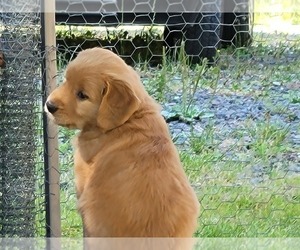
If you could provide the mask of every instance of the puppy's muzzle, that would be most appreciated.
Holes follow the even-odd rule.
[[[49,101],[47,101],[46,104],[47,110],[52,114],[54,114],[58,109],[58,107],[54,105],[54,104]]]

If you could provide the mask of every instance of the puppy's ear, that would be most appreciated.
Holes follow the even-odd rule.
[[[125,123],[139,107],[140,101],[136,95],[131,87],[126,83],[119,80],[114,80],[111,82],[106,82],[106,87],[105,91],[99,110],[97,119],[97,123],[99,127],[106,131],[110,130],[119,126]]]

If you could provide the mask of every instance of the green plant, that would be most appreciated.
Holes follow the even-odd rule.
[[[165,51],[165,47],[163,47],[162,65],[161,68],[160,72],[157,78],[157,87],[156,91],[158,95],[158,99],[159,101],[163,101],[165,96],[166,87],[168,79],[168,71],[167,60]]]
[[[168,82],[170,81],[169,65],[168,65],[166,57],[164,52],[162,59],[162,65],[158,65],[155,70],[149,70],[147,67],[147,63],[143,63],[141,64],[142,66],[141,71],[146,74],[147,74],[148,77],[143,82],[148,93],[155,98],[158,102],[162,103],[162,102],[166,101],[166,95],[169,88],[168,86]]]
[[[255,156],[263,160],[266,160],[273,156],[275,156],[280,153],[285,152],[287,149],[286,143],[284,143],[289,133],[289,127],[285,126],[282,126],[278,124],[271,123],[268,117],[266,122],[255,123],[251,122],[248,126],[248,131],[251,139],[250,148],[254,152]]]
[[[175,65],[174,63],[175,71],[180,74],[181,87],[180,85],[181,93],[181,97],[180,108],[177,106],[174,107],[174,110],[182,120],[188,120],[198,118],[201,112],[198,107],[194,106],[195,100],[195,96],[198,90],[206,83],[204,79],[205,74],[208,69],[208,61],[205,57],[201,64],[197,64],[194,68],[190,66],[189,60],[185,52],[184,47],[184,43],[182,42],[179,50],[178,59],[179,63]]]
[[[290,103],[295,104],[299,104],[300,102],[300,91],[290,91],[288,95],[288,100],[289,98]]]
[[[201,134],[192,132],[190,139],[190,145],[191,149],[195,154],[199,154],[203,155],[205,153],[209,152],[213,152],[216,147],[216,142],[214,138],[214,133],[215,133],[214,129],[212,125],[210,125],[204,129]]]

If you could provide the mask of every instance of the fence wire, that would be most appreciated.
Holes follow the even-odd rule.
[[[1,194],[0,209],[0,235],[8,237],[16,236],[23,237],[33,237],[44,231],[43,220],[43,167],[42,158],[43,148],[41,139],[42,135],[41,110],[41,100],[42,96],[41,89],[40,73],[41,67],[41,56],[40,45],[41,41],[40,32],[40,14],[34,13],[14,13],[12,12],[6,13],[1,12],[0,17],[1,37],[0,46],[0,50],[3,57],[3,63],[1,67],[0,100],[0,142],[1,148],[0,152],[1,156],[0,177],[1,186],[0,190]]]
[[[253,1],[230,1],[235,7],[233,12],[173,13],[141,13],[134,9],[129,13],[106,12],[101,15],[73,12],[67,15],[61,12],[57,13],[57,32],[58,64],[62,74],[67,63],[82,49],[98,46],[112,50],[138,71],[147,90],[163,107],[162,113],[168,123],[174,141],[178,147],[186,171],[198,195],[201,206],[198,229],[195,235],[203,237],[267,237],[298,236],[299,212],[299,160],[299,73],[300,39],[297,26],[287,24],[299,21],[299,11],[274,15],[266,13],[253,13]],[[60,135],[60,158],[62,173],[62,231],[65,236],[81,235],[81,221],[76,211],[75,194],[73,183],[72,150],[69,141],[74,133],[61,128]],[[205,1],[214,10],[221,7],[222,1]],[[274,20],[280,21],[287,26],[277,32],[280,27],[273,24]],[[67,4],[63,6],[67,10],[74,6]],[[273,5],[268,1],[268,8]]]
[[[299,1],[287,1],[296,8],[288,13],[253,13],[253,0],[231,0],[232,12],[215,11],[224,8],[223,1],[215,0],[203,1],[212,11],[188,13],[163,11],[158,13],[139,11],[137,1],[131,0],[133,8],[130,12],[108,11],[110,6],[120,2],[116,0],[98,1],[106,4],[107,11],[100,12],[97,8],[81,4],[88,1],[71,1],[57,0],[56,25],[58,84],[62,81],[65,67],[81,50],[97,46],[104,47],[115,52],[140,73],[142,81],[149,93],[162,105],[162,113],[169,126],[172,137],[179,150],[185,170],[198,196],[201,206],[198,229],[195,236],[212,237],[299,237],[300,201],[300,139],[299,135],[300,103],[299,68],[300,64]],[[42,92],[40,71],[42,59],[40,48],[40,14],[5,14],[1,13],[1,49],[6,63],[1,65],[0,122],[1,170],[1,193],[0,212],[1,236],[44,236],[46,228],[44,198],[50,195],[44,192],[43,148],[42,99],[47,94]],[[61,217],[62,237],[82,237],[81,220],[77,212],[73,167],[73,150],[70,142],[75,132],[59,127],[58,140],[60,183]],[[280,1],[266,1],[264,6],[277,8]]]

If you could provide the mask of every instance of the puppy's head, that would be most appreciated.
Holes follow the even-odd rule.
[[[126,122],[138,108],[140,103],[137,93],[142,93],[142,87],[136,72],[131,67],[127,66],[123,60],[111,51],[99,48],[94,48],[85,50],[79,53],[75,60],[69,63],[66,70],[65,81],[49,95],[45,105],[45,110],[52,119],[59,125],[71,128],[82,129],[88,130],[97,127],[105,132],[120,126]]]

